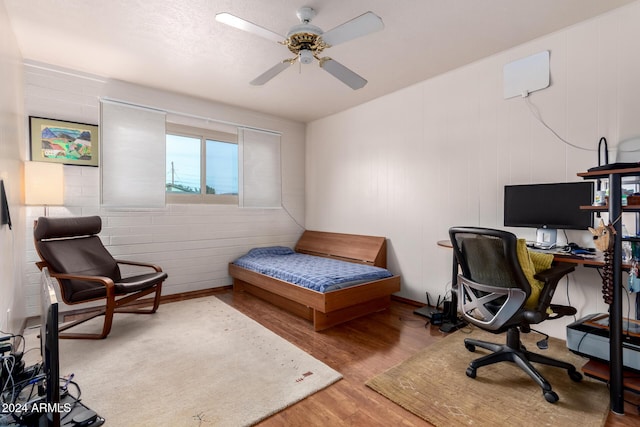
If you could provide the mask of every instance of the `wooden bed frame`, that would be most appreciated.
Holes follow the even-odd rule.
[[[329,292],[323,293],[267,276],[229,263],[229,273],[233,280],[233,291],[245,291],[313,322],[314,330],[319,331],[364,315],[389,308],[391,294],[400,291],[400,276],[395,276]],[[295,246],[297,252],[386,268],[386,238],[379,237],[312,231],[305,231]]]

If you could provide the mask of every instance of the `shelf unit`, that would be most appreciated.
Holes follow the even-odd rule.
[[[640,167],[604,170],[579,173],[577,175],[585,179],[609,179],[609,206],[581,206],[581,209],[603,212],[607,212],[615,230],[613,254],[613,280],[614,286],[612,302],[609,315],[610,349],[610,401],[611,411],[617,414],[624,414],[624,391],[622,345],[622,319],[622,241],[640,241],[636,237],[621,238],[622,234],[621,216],[623,212],[640,212],[640,205],[622,206],[622,178],[628,176],[640,176]]]
[[[608,212],[609,208],[609,205],[603,206],[584,205],[579,208],[583,210],[588,210],[596,212]],[[640,205],[628,205],[622,207],[622,211],[625,212],[640,212]]]

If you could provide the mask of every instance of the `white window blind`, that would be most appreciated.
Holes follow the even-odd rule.
[[[281,208],[280,138],[279,134],[244,128],[240,128],[238,135],[239,140],[242,171],[240,175],[239,201],[240,207],[265,208]]]
[[[101,202],[104,207],[135,207],[140,208],[165,207],[165,112],[109,101],[101,100],[101,157],[100,161],[101,177]]]

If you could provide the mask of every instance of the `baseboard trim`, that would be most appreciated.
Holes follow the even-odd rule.
[[[426,305],[425,303],[413,300],[395,295],[391,295],[391,299],[400,302],[413,306],[420,307],[422,307]]]
[[[211,288],[168,295],[162,295],[160,299],[160,304],[180,301],[209,296],[229,290],[233,288],[232,284],[220,287]]]
[[[160,300],[160,305],[164,304],[209,296],[224,292],[233,289],[232,284],[220,287],[210,288],[167,295],[161,295]],[[60,313],[63,319],[77,315],[83,315],[94,311],[98,308],[92,307],[70,310]],[[395,295],[391,295],[391,299],[409,305],[417,307],[422,307],[426,305],[424,303]],[[33,316],[24,321],[25,328],[29,325],[39,324],[39,316]],[[132,306],[143,306],[151,304],[152,298],[147,298],[148,301],[144,300],[141,300]]]

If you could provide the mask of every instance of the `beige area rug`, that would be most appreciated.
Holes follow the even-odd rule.
[[[339,380],[340,374],[213,296],[161,305],[154,315],[119,314],[115,316],[112,331],[105,340],[60,340],[60,375],[72,373],[82,392],[81,398],[85,404],[106,419],[107,426],[237,426],[251,425],[299,401]],[[97,328],[102,316],[72,330]]]
[[[471,334],[460,331],[450,335],[422,350],[411,358],[368,381],[367,385],[389,399],[422,418],[437,426],[563,426],[601,426],[605,424],[609,406],[609,393],[605,384],[586,377],[580,383],[572,382],[565,370],[533,364],[549,382],[561,400],[552,405],[544,399],[540,387],[513,363],[505,362],[479,368],[475,380],[466,376],[465,371],[470,361],[489,352],[478,347],[474,353],[467,351],[463,343],[464,338],[470,337],[500,343],[505,339],[505,334],[495,335],[474,328]],[[585,360],[567,350],[564,342],[550,337],[548,350],[538,350],[534,342],[540,339],[540,334],[523,334],[523,343],[527,348],[574,364],[579,371]]]

